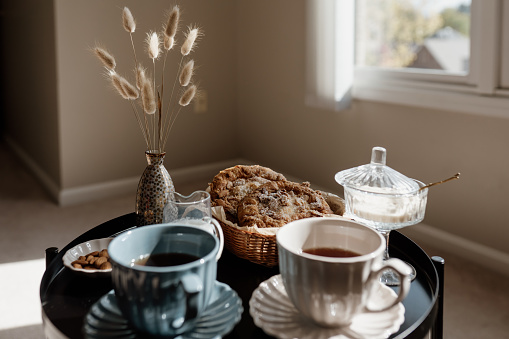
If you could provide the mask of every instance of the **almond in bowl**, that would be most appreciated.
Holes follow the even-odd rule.
[[[101,239],[96,239],[85,242],[75,246],[67,251],[62,258],[64,266],[68,268],[77,274],[89,277],[106,277],[110,276],[112,270],[107,248],[109,244],[114,238],[103,238]]]

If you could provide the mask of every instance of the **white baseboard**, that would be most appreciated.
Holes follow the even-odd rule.
[[[58,197],[60,190],[59,184],[52,179],[23,149],[13,139],[6,135],[4,135],[3,138],[7,145],[18,157],[25,165],[29,170],[38,180],[54,201],[58,202]]]
[[[404,228],[401,232],[417,243],[427,244],[438,250],[443,249],[445,252],[450,253],[474,263],[509,277],[509,254],[444,231],[422,223],[414,226]],[[435,255],[440,256],[440,253],[427,253],[430,255]],[[446,266],[447,268],[447,258],[444,256]]]
[[[59,194],[59,204],[62,206],[68,206],[125,194],[132,193],[134,198],[139,181],[140,175],[136,177],[84,186],[62,190]],[[188,167],[169,170],[173,182],[184,183],[194,182],[198,178],[211,178],[221,170],[241,163],[248,163],[242,159],[233,159],[229,160]]]
[[[139,176],[130,178],[95,184],[60,190],[58,197],[58,202],[60,206],[70,206],[117,196],[131,192],[134,198],[139,180]]]

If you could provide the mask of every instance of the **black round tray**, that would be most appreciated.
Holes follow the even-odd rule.
[[[47,338],[83,338],[82,328],[84,318],[91,306],[102,296],[112,289],[110,278],[89,278],[78,276],[63,266],[62,258],[67,250],[84,241],[111,236],[135,225],[135,214],[131,213],[106,222],[81,235],[58,252],[56,248],[47,249],[47,267],[41,281],[40,293],[44,331]],[[397,231],[392,231],[390,238],[390,254],[412,264],[417,269],[417,278],[412,282],[410,292],[403,302],[405,309],[405,320],[397,333],[393,334],[390,338],[424,338],[431,329],[433,338],[441,339],[441,312],[439,275],[436,268],[437,262],[432,261],[420,247]],[[249,299],[260,283],[279,273],[278,267],[268,268],[237,257],[225,250],[218,264],[217,280],[227,284],[238,293],[243,302],[244,311],[241,320],[224,339],[272,338],[255,325],[249,313]],[[443,264],[439,259],[438,265]]]

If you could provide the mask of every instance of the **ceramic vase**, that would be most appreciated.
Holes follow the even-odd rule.
[[[138,226],[157,224],[163,223],[164,215],[164,208],[169,199],[173,199],[173,195],[175,191],[173,183],[171,178],[163,163],[165,155],[165,152],[149,151],[145,152],[148,164],[141,177],[138,185],[136,197],[136,206],[135,210],[137,223]]]

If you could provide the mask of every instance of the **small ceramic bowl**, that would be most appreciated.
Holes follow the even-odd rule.
[[[112,268],[103,270],[97,269],[92,270],[86,269],[82,269],[74,268],[71,264],[81,256],[86,256],[86,255],[95,251],[100,251],[104,249],[107,249],[109,244],[114,238],[104,238],[87,241],[75,246],[67,251],[62,258],[64,266],[68,268],[74,272],[81,275],[89,277],[107,277],[111,276]]]

